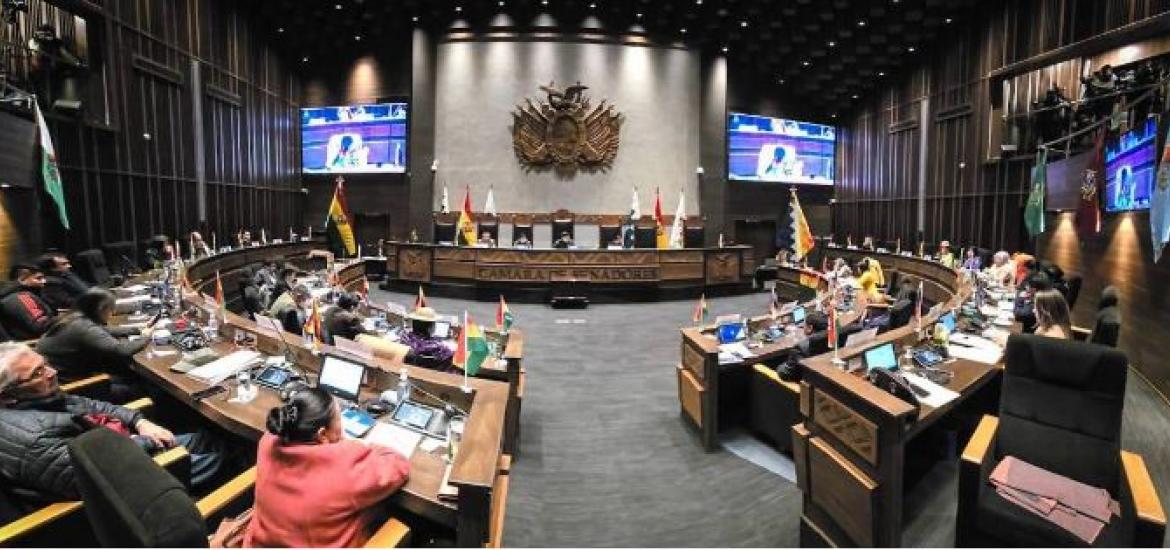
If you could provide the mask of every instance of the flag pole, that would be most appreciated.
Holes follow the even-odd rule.
[[[460,335],[461,342],[464,354],[463,357],[463,382],[461,388],[464,394],[471,394],[471,389],[469,382],[468,366],[469,360],[469,354],[467,338],[467,331],[469,330],[468,315],[465,309],[463,317],[463,326]]]
[[[839,343],[840,333],[838,325],[836,305],[837,284],[835,280],[830,288],[830,298],[829,302],[830,316],[832,326],[830,327],[833,332],[833,357],[831,362],[834,366],[844,370],[847,363],[839,357]]]

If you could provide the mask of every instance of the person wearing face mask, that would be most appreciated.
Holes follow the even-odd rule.
[[[339,407],[331,395],[319,388],[299,390],[285,405],[271,409],[266,422],[267,432],[261,437],[257,453],[254,511],[244,536],[244,547],[361,547],[371,536],[377,516],[375,505],[389,497],[405,484],[410,468],[410,461],[393,449],[344,437]]]

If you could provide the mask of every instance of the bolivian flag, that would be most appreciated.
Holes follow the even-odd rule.
[[[414,309],[418,309],[423,307],[427,307],[427,302],[421,285],[419,285],[418,290],[418,294],[414,305]]]
[[[802,208],[797,197],[795,187],[791,192],[791,209],[793,240],[793,249],[796,255],[802,259],[806,259],[815,246],[815,239],[812,234]]]
[[[465,244],[470,246],[476,244],[477,240],[477,236],[474,222],[472,216],[472,208],[469,187],[465,192],[465,196],[461,210],[459,214],[457,225],[457,238],[462,235]]]
[[[708,305],[705,299],[705,294],[702,294],[700,300],[696,306],[695,310],[692,317],[692,322],[697,323],[704,322],[709,313]]]
[[[221,317],[223,316],[226,310],[226,301],[219,270],[216,272],[215,301]]]
[[[334,250],[341,249],[341,256],[352,256],[356,254],[356,243],[346,203],[343,178],[338,177],[334,193],[330,205],[326,222],[326,228],[329,241]]]
[[[462,368],[468,376],[476,376],[482,364],[489,354],[489,348],[481,326],[474,324],[470,316],[465,311],[464,316],[464,323],[453,359],[453,364]]]
[[[500,295],[499,302],[496,313],[496,324],[498,328],[504,332],[508,331],[514,322],[514,318],[502,295]]]
[[[660,191],[656,188],[655,196],[654,217],[656,225],[656,247],[659,249],[666,249],[669,245],[669,237],[666,233],[665,220],[662,208],[662,203]]]

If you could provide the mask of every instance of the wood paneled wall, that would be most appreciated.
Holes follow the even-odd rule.
[[[1033,251],[1084,277],[1083,292],[1073,312],[1074,323],[1091,327],[1101,289],[1111,284],[1120,288],[1124,323],[1120,345],[1132,362],[1165,395],[1170,395],[1170,344],[1164,336],[1170,309],[1170,258],[1156,266],[1152,263],[1147,214],[1137,213],[1105,216],[1101,235],[1086,237],[1076,234],[1072,214],[1049,214],[1049,230],[1035,242],[1028,241],[1022,222],[1032,159],[1025,148],[1014,158],[1001,159],[1000,142],[1013,140],[1027,147],[1027,136],[1003,124],[1003,113],[1027,113],[1028,105],[1054,81],[1065,87],[1068,97],[1080,97],[1076,81],[1083,61],[1058,59],[1009,77],[1002,88],[990,73],[1029,59],[1168,12],[1170,0],[1023,0],[987,3],[952,33],[950,40],[922,52],[923,64],[900,76],[842,124],[839,142],[840,181],[833,216],[834,233],[910,239],[917,233],[918,169],[922,132],[926,131],[926,168],[923,236],[932,243],[942,239],[998,249]],[[922,103],[927,102],[927,119],[921,120]],[[1079,55],[1094,56],[1105,52],[1086,52]]]
[[[53,19],[65,37],[85,28],[91,67],[82,120],[45,109],[58,152],[72,230],[65,232],[56,222],[50,205],[41,200],[43,242],[27,244],[29,249],[54,247],[74,252],[108,242],[145,239],[154,234],[180,235],[194,228],[217,232],[221,244],[240,227],[265,228],[278,235],[287,233],[289,225],[300,225],[303,199],[299,179],[299,85],[263,38],[264,34],[228,0],[113,0],[55,3],[87,7],[84,20],[71,18],[44,0],[31,0],[29,17]],[[201,97],[204,157],[200,164],[196,151],[196,93]],[[206,223],[200,223],[197,203],[200,168],[206,179]],[[193,79],[192,61],[198,62],[201,84]]]

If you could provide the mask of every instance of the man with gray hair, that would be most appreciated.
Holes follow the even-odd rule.
[[[151,452],[180,445],[186,447],[192,456],[191,480],[193,484],[205,483],[212,478],[222,462],[219,443],[203,434],[183,434],[178,436],[146,419],[140,412],[106,402],[60,392],[56,370],[36,351],[22,343],[0,343],[0,481],[13,488],[15,493],[35,502],[79,498],[67,445],[71,439],[90,429],[113,429],[129,436],[147,452]]]

